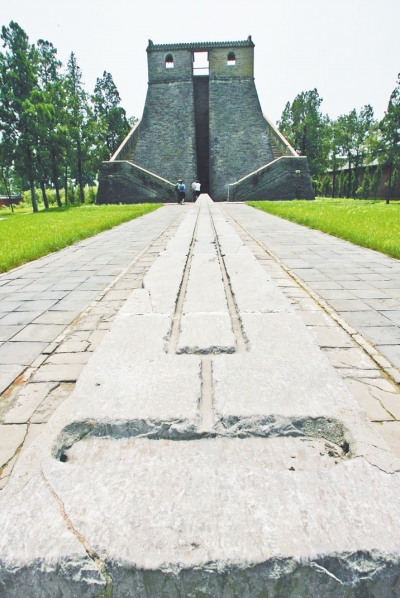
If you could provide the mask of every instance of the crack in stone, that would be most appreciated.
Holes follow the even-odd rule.
[[[309,564],[310,567],[333,578],[334,579],[342,585],[344,585],[342,581],[332,573],[324,567],[314,562]]]
[[[113,598],[113,581],[111,576],[106,567],[105,563],[95,551],[91,547],[86,539],[73,525],[71,520],[66,513],[65,506],[61,498],[57,494],[47,479],[41,467],[41,476],[46,486],[58,505],[61,515],[67,526],[67,527],[75,536],[82,545],[88,556],[94,563],[103,577],[106,584],[105,588],[98,594],[98,598]]]
[[[28,434],[30,426],[30,420],[28,420],[27,424],[26,422],[27,428],[24,437],[22,441],[17,448],[12,456],[0,469],[0,479],[3,472],[12,460],[19,454],[22,449]],[[11,475],[14,468],[15,467],[13,467],[9,475],[4,477],[6,477],[10,478]],[[1,424],[5,426],[10,425],[16,425],[14,424]],[[21,425],[26,425],[24,424],[18,424]]]

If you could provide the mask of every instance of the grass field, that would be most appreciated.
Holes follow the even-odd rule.
[[[61,249],[74,243],[125,222],[143,215],[158,208],[163,204],[137,204],[133,205],[105,205],[101,206],[91,205],[63,208],[54,208],[36,213],[29,212],[24,209],[18,209],[13,213],[7,209],[0,210],[0,272],[4,272],[20,265]]]
[[[352,242],[363,247],[374,249],[396,258],[400,258],[400,201],[386,205],[383,200],[362,200],[319,198],[314,201],[301,201],[297,200],[281,202],[267,201],[249,201],[248,205],[289,220]]]

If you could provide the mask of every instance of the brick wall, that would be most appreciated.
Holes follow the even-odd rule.
[[[311,183],[307,158],[305,157],[294,157],[284,156],[248,175],[236,183],[229,186],[229,201],[252,200],[271,200],[314,199],[314,195]]]
[[[99,178],[99,185],[96,204],[116,204],[121,203],[125,204],[149,202],[177,202],[177,196],[174,185],[163,179],[127,161],[111,161],[102,163]]]
[[[178,178],[183,178],[188,187],[197,173],[193,85],[192,77],[186,81],[172,81],[168,83],[153,83],[149,84],[145,107],[140,127],[140,134],[135,150],[134,163],[172,182],[176,182]]]
[[[225,200],[228,194],[228,184],[238,180],[274,159],[265,121],[261,109],[253,78],[216,79],[210,76],[210,179],[211,195],[213,199],[218,201]]]
[[[236,47],[232,46],[231,48],[213,48],[209,53],[210,77],[224,78],[249,77],[254,77],[254,47]],[[235,55],[236,63],[235,65],[228,65],[227,60],[228,56],[232,51]]]

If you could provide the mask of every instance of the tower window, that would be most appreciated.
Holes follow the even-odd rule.
[[[228,55],[227,60],[227,64],[228,66],[232,66],[236,64],[236,58],[234,53],[232,52],[231,51]]]
[[[172,54],[167,54],[167,55],[165,59],[165,65],[167,69],[170,68],[174,68],[174,63]]]

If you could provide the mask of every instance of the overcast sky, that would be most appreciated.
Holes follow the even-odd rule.
[[[273,121],[279,119],[286,102],[291,101],[299,93],[316,87],[323,101],[321,108],[333,118],[370,102],[377,118],[382,117],[400,70],[400,0],[202,0],[140,0],[95,0],[0,0],[0,23],[5,26],[13,19],[28,33],[31,43],[41,38],[51,41],[58,50],[59,57],[65,64],[71,51],[75,51],[88,92],[92,92],[97,78],[106,70],[112,74],[128,116],[141,117],[147,88],[147,56],[145,51],[149,37],[155,44],[172,42],[245,40],[250,33],[255,43],[255,71],[256,83],[263,111]]]

